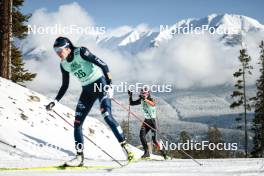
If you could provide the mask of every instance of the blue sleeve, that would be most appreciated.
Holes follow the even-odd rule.
[[[60,101],[61,98],[63,97],[67,90],[69,85],[69,72],[65,71],[61,65],[60,64],[60,68],[62,73],[62,84],[60,89],[55,99],[55,100]]]
[[[94,55],[86,48],[85,47],[81,47],[80,50],[80,54],[83,59],[92,63],[100,67],[102,70],[106,79],[107,83],[107,84],[111,84],[112,83],[112,79],[111,78],[109,69],[106,63],[105,62]]]

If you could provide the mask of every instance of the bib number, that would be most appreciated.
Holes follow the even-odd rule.
[[[80,79],[86,76],[86,73],[81,70],[78,70],[78,72],[75,72],[74,75]]]

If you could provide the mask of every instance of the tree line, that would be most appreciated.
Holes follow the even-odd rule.
[[[23,6],[24,0],[1,0],[0,3],[0,61],[0,76],[4,78],[9,79],[16,83],[23,85],[24,81],[32,81],[36,77],[36,73],[31,73],[26,69],[25,69],[21,50],[17,47],[14,41],[23,40],[27,35],[28,29],[26,23],[30,17],[30,14],[26,15],[22,13],[20,8]]]

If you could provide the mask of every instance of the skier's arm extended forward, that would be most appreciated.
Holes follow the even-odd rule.
[[[137,99],[138,100],[133,100],[132,97],[133,96],[129,97],[129,99],[130,105],[134,106],[135,105],[140,105],[141,103],[141,98]]]
[[[67,90],[69,85],[69,72],[65,71],[62,67],[60,64],[60,66],[62,74],[62,84],[60,89],[55,99],[55,100],[60,101],[61,98],[63,97]]]
[[[62,85],[55,99],[55,101],[50,102],[47,106],[46,104],[46,110],[53,110],[51,109],[55,106],[55,102],[57,101],[61,101],[59,100],[63,97],[67,90],[69,85],[69,73],[63,69],[61,65],[60,66],[62,74]]]
[[[106,77],[107,84],[111,84],[112,82],[112,80],[110,72],[108,67],[106,63],[100,59],[90,52],[87,48],[83,47],[81,47],[80,52],[80,54],[83,59],[93,63],[101,68],[103,72],[105,77]]]
[[[149,105],[154,107],[156,105],[155,101],[151,98],[149,99],[148,98],[144,99],[145,102],[149,104]]]
[[[141,98],[139,97],[140,98],[134,101],[132,98],[132,92],[130,91],[128,91],[129,99],[129,104],[132,105],[132,106],[141,104]]]

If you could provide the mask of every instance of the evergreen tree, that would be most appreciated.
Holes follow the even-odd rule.
[[[179,150],[168,150],[168,154],[167,152],[168,156],[170,156],[172,158],[180,158],[185,159],[189,158],[182,152],[183,149]],[[183,131],[180,134],[179,143],[186,143],[186,142],[191,140],[191,138],[189,134],[187,133],[189,132]],[[189,153],[190,152],[185,150],[185,152],[189,154]]]
[[[11,40],[12,24],[11,26],[12,18],[12,1],[10,0],[1,0],[0,3],[0,48],[0,76],[7,79],[10,79],[10,75],[11,57],[10,52],[11,54]]]
[[[180,143],[187,143],[189,141],[190,143],[191,139],[191,138],[189,134],[187,133],[189,132],[183,131],[180,133]],[[181,156],[181,158],[186,159],[188,158],[183,152],[179,151],[179,152]],[[191,155],[193,155],[193,152],[189,150],[180,149],[183,150],[187,153]]]
[[[250,64],[251,58],[247,53],[246,49],[241,49],[240,52],[239,60],[241,64],[239,69],[233,75],[236,80],[236,84],[234,85],[235,89],[232,94],[231,96],[234,100],[234,101],[230,106],[230,108],[234,108],[238,107],[243,106],[244,111],[245,112],[240,114],[240,117],[236,118],[236,121],[240,122],[242,120],[241,116],[243,115],[244,117],[244,121],[245,141],[245,150],[246,158],[248,155],[248,138],[247,119],[247,111],[250,111],[251,109],[249,102],[251,99],[250,97],[248,100],[247,96],[246,87],[247,76],[252,74],[251,71],[253,68]]]
[[[132,134],[131,134],[129,129],[128,128],[128,122],[126,120],[122,120],[120,125],[123,131],[126,136],[128,142],[132,141]]]
[[[211,143],[215,144],[215,146],[220,143],[224,143],[224,141],[222,137],[222,135],[218,128],[214,127],[212,129],[211,126],[208,130],[208,139],[209,143]],[[207,158],[224,158],[228,157],[228,151],[224,150],[225,149],[221,150],[218,150],[217,148],[213,150],[209,150],[209,149],[208,147],[206,154],[207,154]]]
[[[22,61],[22,56],[20,51],[16,46],[12,45],[12,57],[11,64],[12,62],[11,71],[11,79],[12,81],[20,84],[24,83],[24,81],[32,81],[36,74],[33,74],[24,69],[24,63]]]
[[[183,131],[180,133],[180,142],[183,143],[184,143],[191,140],[191,138],[189,134],[187,133],[189,132]]]
[[[264,157],[264,43],[262,40],[260,46],[260,56],[259,60],[260,70],[260,76],[256,83],[257,89],[257,93],[255,99],[255,116],[253,120],[253,129],[254,133],[253,144],[254,145],[252,153],[253,157]]]
[[[11,56],[11,80],[14,82],[18,83],[23,84],[24,81],[32,81],[36,76],[36,74],[34,74],[30,73],[27,69],[24,69],[24,64],[21,52],[18,47],[16,47],[14,43],[12,43]],[[13,0],[12,19],[12,36],[18,39],[23,39],[26,37],[28,28],[27,27],[24,23],[27,22],[30,17],[30,15],[25,15],[20,12],[20,8],[23,4],[25,0]]]

